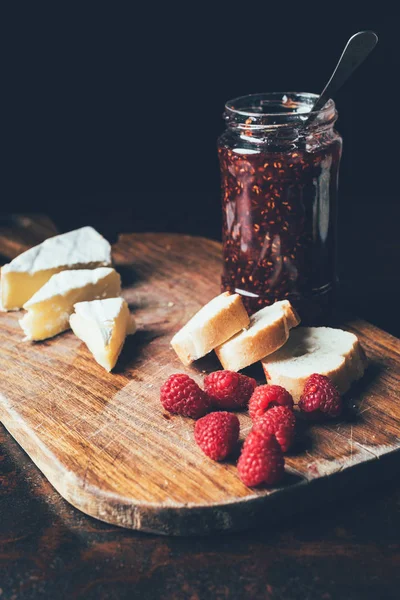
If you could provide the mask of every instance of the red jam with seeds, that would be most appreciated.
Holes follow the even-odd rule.
[[[298,310],[303,321],[308,324],[321,322],[332,310],[335,279],[335,247],[337,186],[342,140],[333,127],[337,115],[333,101],[329,101],[319,113],[308,112],[317,96],[310,94],[264,94],[239,98],[227,103],[225,115],[227,129],[218,142],[222,182],[223,240],[224,267],[221,288],[241,294],[248,310],[253,312],[280,299],[289,299]]]

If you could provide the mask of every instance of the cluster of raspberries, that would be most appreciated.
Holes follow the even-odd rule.
[[[244,443],[237,465],[239,477],[244,484],[251,487],[263,484],[274,485],[280,481],[284,473],[284,452],[288,451],[294,441],[296,420],[294,410],[294,402],[290,392],[278,385],[258,385],[254,379],[239,373],[225,370],[213,372],[204,378],[204,390],[191,378],[185,374],[172,374],[162,387],[160,397],[163,407],[169,412],[196,419],[194,431],[195,441],[205,454],[213,460],[221,461],[233,453],[238,444],[240,430],[239,421],[236,415],[230,412],[248,407],[253,426]],[[335,417],[341,412],[342,400],[336,388],[328,377],[313,373],[307,380],[297,408],[308,416],[320,416]]]

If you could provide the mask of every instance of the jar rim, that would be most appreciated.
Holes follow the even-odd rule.
[[[275,125],[292,124],[296,122],[306,122],[309,118],[311,123],[316,118],[319,122],[328,120],[336,114],[334,101],[330,98],[327,102],[320,110],[315,111],[307,110],[307,107],[311,108],[320,95],[307,92],[269,92],[240,96],[226,102],[225,107],[225,117],[229,120],[244,117],[249,120],[255,125],[258,120],[264,124]],[[279,106],[284,110],[276,110]],[[275,110],[269,110],[274,106]]]

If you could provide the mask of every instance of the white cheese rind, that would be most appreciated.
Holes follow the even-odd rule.
[[[91,270],[70,270],[64,271],[52,276],[50,280],[24,304],[23,308],[26,309],[39,303],[59,295],[63,295],[76,289],[79,294],[80,290],[84,290],[85,286],[91,285],[94,286],[109,275],[116,272],[113,268],[102,267]]]
[[[127,335],[134,333],[135,327],[134,319],[130,314],[126,301],[122,298],[110,298],[103,300],[96,300],[89,302],[83,302],[75,304],[75,313],[70,316],[70,325],[75,334],[85,343],[97,362],[108,371],[112,370],[116,364]]]
[[[17,310],[55,274],[65,270],[74,269],[91,269],[111,265],[111,245],[98,232],[91,227],[85,227],[51,238],[21,254],[8,264],[1,268],[1,302],[5,310]]]
[[[26,335],[26,339],[36,341],[44,340],[70,328],[69,317],[73,313],[74,303],[118,296],[121,291],[121,284],[120,277],[114,269],[105,267],[91,270],[64,271],[53,276],[23,307],[28,311],[19,322]]]
[[[63,269],[72,268],[77,264],[97,263],[101,266],[107,266],[111,264],[111,245],[94,228],[88,226],[55,236],[28,250],[19,255],[8,264],[2,267],[2,273],[15,272],[35,273],[39,271],[63,267]]]

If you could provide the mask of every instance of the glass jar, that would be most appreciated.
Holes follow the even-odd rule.
[[[309,93],[271,93],[245,96],[229,101],[225,107],[226,131],[219,137],[218,144],[222,183],[223,237],[223,263],[222,288],[242,295],[247,308],[251,313],[278,300],[289,299],[298,310],[304,323],[319,323],[331,312],[336,277],[335,266],[336,212],[339,166],[343,141],[333,127],[338,116],[332,99],[319,112],[309,112],[317,96]]]

